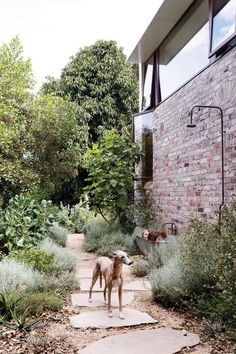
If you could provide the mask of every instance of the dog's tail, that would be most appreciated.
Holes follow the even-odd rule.
[[[102,288],[102,273],[100,271],[100,288]]]

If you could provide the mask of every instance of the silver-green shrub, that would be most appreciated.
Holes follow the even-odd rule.
[[[135,245],[133,241],[132,235],[126,234],[123,231],[119,230],[115,230],[102,234],[97,244],[97,253],[103,255],[111,255],[113,251],[121,249],[128,253],[130,255],[132,255],[136,253],[136,249]]]
[[[131,269],[131,273],[137,277],[141,277],[145,276],[149,273],[150,267],[149,262],[147,260],[143,259],[136,259],[132,265]]]
[[[201,292],[202,287],[210,289],[215,283],[217,275],[216,272],[216,264],[219,257],[218,248],[218,244],[221,237],[216,229],[215,225],[210,224],[206,221],[199,221],[195,220],[190,223],[185,235],[182,236],[179,241],[178,250],[182,267],[185,274],[192,278],[192,285],[189,291],[192,292]]]
[[[158,268],[164,265],[176,254],[178,245],[177,244],[177,240],[173,237],[172,237],[169,242],[160,242],[155,248],[147,257],[147,259],[150,265],[150,268]]]
[[[69,231],[65,228],[59,225],[58,222],[54,222],[51,228],[51,236],[55,242],[59,245],[64,247],[66,244],[67,238]]]
[[[41,288],[45,278],[43,274],[36,270],[24,264],[18,262],[12,259],[7,259],[0,262],[0,291],[9,292],[17,290],[22,291],[35,291]]]
[[[178,236],[176,246],[176,254],[158,268],[153,269],[150,276],[154,298],[158,301],[173,306],[185,306],[196,314],[202,315],[213,321],[222,321],[226,324],[229,324],[232,328],[236,326],[236,318],[235,314],[236,300],[235,264],[236,254],[236,198],[230,206],[225,206],[223,210],[221,232],[219,233],[218,224],[210,223],[205,220],[192,220],[188,225],[185,235]],[[160,265],[161,263],[159,258],[155,265]]]
[[[84,243],[84,247],[87,252],[92,252],[97,251],[99,244],[100,240],[102,239],[105,234],[109,232],[110,228],[108,224],[105,221],[100,215],[95,216],[97,217],[90,218],[89,222],[84,226],[84,232],[85,236]]]
[[[110,255],[114,250],[121,249],[125,251],[130,255],[132,254],[136,254],[138,250],[134,239],[131,234],[125,233],[119,223],[114,223],[110,227],[99,214],[95,217],[91,218],[84,228],[85,237],[85,241],[84,246],[86,251],[91,252],[96,252],[102,255]]]
[[[53,271],[56,273],[60,273],[64,271],[72,271],[76,263],[76,258],[75,256],[71,254],[63,248],[57,245],[53,240],[49,239],[45,239],[40,243],[40,247],[44,250],[49,253],[53,253],[55,255],[54,260],[53,267]]]
[[[202,238],[197,240],[195,233],[179,236],[175,243],[162,244],[152,254],[147,257],[153,270],[150,275],[150,281],[151,281],[154,298],[166,304],[179,305],[186,299],[194,294],[202,292],[203,286],[205,290],[214,284],[214,265],[216,254],[216,249],[213,247],[214,239],[212,239],[210,232],[211,228],[210,226],[207,234],[201,235],[202,234],[197,235]]]
[[[181,299],[185,295],[189,285],[187,280],[184,275],[182,267],[181,268],[179,257],[175,256],[170,259],[165,265],[159,268],[152,270],[149,277],[152,287],[152,291],[154,298],[160,301],[165,305],[174,304],[179,304]]]
[[[42,290],[46,291],[49,290],[62,289],[66,289],[70,288],[71,289],[75,289],[79,288],[79,282],[77,278],[76,280],[75,273],[66,271],[61,273],[60,274],[48,276],[45,282],[43,283]]]

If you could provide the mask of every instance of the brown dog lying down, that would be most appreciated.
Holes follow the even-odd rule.
[[[149,229],[145,229],[142,234],[142,236],[143,238],[153,242],[159,242],[159,241],[164,239],[168,236],[167,235],[165,228],[162,228],[156,231],[149,231]]]

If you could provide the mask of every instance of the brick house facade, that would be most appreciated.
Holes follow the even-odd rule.
[[[222,197],[221,188],[222,179],[221,162],[221,123],[219,113],[216,109],[206,109],[196,110],[194,118],[198,126],[194,129],[185,128],[189,121],[189,111],[196,104],[221,106],[223,113],[224,125],[225,191],[225,201],[229,202],[232,196],[236,191],[236,70],[236,47],[210,66],[157,107],[154,112],[153,127],[153,149],[154,153],[153,170],[153,194],[154,206],[156,210],[160,207],[160,216],[164,222],[173,221],[179,224],[185,223],[188,218],[206,216],[211,219],[216,217]]]
[[[156,219],[162,223],[174,222],[180,230],[190,218],[201,218],[205,217],[209,220],[216,220],[219,216],[219,208],[221,204],[230,202],[236,191],[236,50],[235,43],[231,40],[231,46],[214,56],[204,68],[175,91],[162,100],[157,98],[160,94],[158,90],[154,90],[154,105],[149,105],[148,110],[153,109],[152,124],[153,146],[153,155],[152,178],[142,179],[140,165],[136,169],[143,184],[151,190],[152,196],[152,206],[156,212]],[[195,108],[192,113],[192,121],[197,126],[193,129],[187,128],[190,118],[190,112],[193,106],[214,106],[210,108]],[[158,70],[153,70],[153,76],[158,75]],[[221,118],[221,109],[224,114]],[[226,0],[226,5],[231,2]],[[159,13],[159,19],[161,15],[161,9]],[[222,166],[222,155],[224,159]],[[223,127],[221,124],[223,118]]]

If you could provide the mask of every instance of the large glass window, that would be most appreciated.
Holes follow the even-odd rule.
[[[212,31],[212,44],[211,51],[213,51],[223,43],[229,39],[236,31],[236,0],[213,0],[213,8]]]
[[[209,47],[209,35],[208,12],[208,0],[197,1],[196,3],[181,21],[178,25],[168,36],[159,49],[159,69],[161,92],[161,99],[164,99],[186,82],[209,63],[208,55]]]
[[[138,173],[139,177],[145,181],[152,180],[153,172],[153,136],[152,125],[153,111],[146,112],[133,116],[133,123],[134,141],[141,145],[143,156],[140,164],[138,169]]]
[[[186,82],[198,72],[205,67],[208,63],[208,22],[187,44],[167,65],[160,65],[160,74],[161,96],[162,100],[164,99],[173,92],[179,87]]]
[[[158,103],[166,98],[206,67],[212,59],[224,54],[227,50],[236,45],[236,0],[197,0],[192,3],[188,10],[173,28],[148,61],[144,66],[144,76],[142,110],[147,110],[155,107]]]
[[[150,107],[151,103],[152,86],[153,70],[153,66],[154,60],[153,55],[145,65],[145,74],[144,83],[143,88],[144,86],[143,95],[142,109],[146,109]]]

